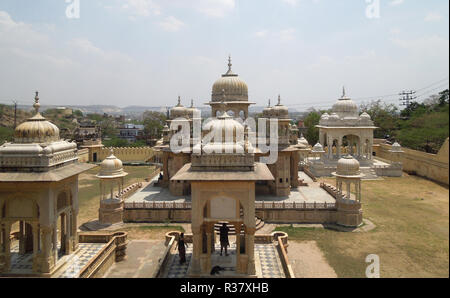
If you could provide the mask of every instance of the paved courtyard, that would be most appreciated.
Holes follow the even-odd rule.
[[[149,278],[154,277],[158,268],[159,261],[163,256],[164,251],[166,248],[163,241],[159,240],[132,240],[127,246],[127,256],[125,260],[113,264],[109,270],[105,273],[104,277],[109,278]]]
[[[319,186],[321,185],[317,182],[313,182],[310,177],[303,172],[299,172],[299,178],[304,180],[310,186],[304,187],[300,187],[296,189],[292,189],[289,197],[277,197],[273,195],[256,195],[256,201],[268,201],[306,203],[334,203],[335,199]],[[148,202],[178,202],[176,203],[191,202],[191,196],[175,196],[171,195],[168,188],[153,186],[159,177],[155,177],[152,181],[141,190],[126,200],[126,202],[133,202],[137,203]]]

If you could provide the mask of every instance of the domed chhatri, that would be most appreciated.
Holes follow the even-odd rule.
[[[34,116],[18,126],[14,132],[14,143],[27,144],[36,143],[40,144],[49,143],[55,142],[60,140],[59,132],[59,128],[57,126],[50,122],[39,113],[40,106],[39,101],[38,91],[36,91],[35,102],[33,106],[36,112]]]
[[[358,178],[362,177],[360,170],[360,163],[354,158],[350,155],[348,155],[343,157],[338,161],[337,165],[337,169],[335,173],[333,173],[334,176],[352,178]]]
[[[178,96],[178,101],[177,105],[170,110],[170,118],[173,119],[180,117],[180,118],[188,116],[187,115],[188,111],[181,103],[181,98],[182,97]]]
[[[343,94],[336,104],[334,104],[332,108],[333,112],[337,114],[341,119],[348,118],[358,118],[358,107],[356,103],[352,101],[349,97],[346,96],[345,87],[343,89]]]
[[[128,175],[128,173],[124,172],[123,167],[122,161],[113,155],[113,150],[111,150],[111,155],[104,160],[101,164],[101,168],[99,174],[97,174],[98,179],[99,178],[113,178],[124,177]]]
[[[215,82],[212,88],[212,102],[221,102],[225,94],[225,101],[248,101],[248,87],[246,83],[238,77],[238,75],[233,73],[232,68],[231,57],[229,57],[228,70],[222,77]]]

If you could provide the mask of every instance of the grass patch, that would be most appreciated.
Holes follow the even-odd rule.
[[[324,254],[328,262],[334,269],[339,277],[365,277],[365,270],[368,264],[364,262],[368,254],[376,254],[380,256],[381,277],[391,278],[398,277],[449,277],[449,188],[419,177],[406,175],[401,178],[385,178],[379,181],[362,181],[362,191],[363,217],[370,219],[377,227],[369,232],[355,233],[349,233],[326,229],[309,227],[295,228],[291,226],[279,227],[275,230],[288,232],[290,241],[315,241]],[[334,183],[334,179],[320,179],[328,183]]]
[[[99,171],[99,167],[96,167],[84,173],[79,176],[79,191],[78,195],[79,203],[79,208],[78,221],[80,225],[88,221],[98,218],[98,213],[100,193],[100,180],[95,176]],[[143,182],[145,178],[149,177],[150,173],[154,171],[155,167],[153,166],[124,166],[124,171],[129,174],[125,178],[125,186],[138,182]]]

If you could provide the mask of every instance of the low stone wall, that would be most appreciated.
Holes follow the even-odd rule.
[[[118,158],[124,163],[146,163],[154,157],[155,153],[154,149],[151,147],[111,147],[107,147],[94,146],[86,148],[89,150],[89,162],[100,162],[102,161],[111,154],[111,149],[113,149],[114,155]],[[95,155],[97,160],[93,160]]]
[[[78,152],[78,161],[84,163],[90,162],[89,161],[89,150],[87,149],[79,149]]]
[[[263,220],[267,223],[311,223],[309,224],[318,223],[336,223],[337,219],[337,210],[315,209],[311,210],[291,209],[266,209],[264,210],[260,209],[255,212],[257,217],[261,218]]]
[[[101,277],[114,262],[122,261],[126,255],[127,237],[127,233],[123,232],[117,232],[113,233],[79,233],[79,243],[106,243],[105,247],[96,254],[80,271],[79,278],[94,278]]]
[[[403,165],[403,170],[408,173],[418,175],[444,184],[449,185],[449,140],[448,137],[444,144],[438,153],[439,154],[432,154],[405,148],[403,148],[404,153],[401,154],[399,160],[397,160],[389,150],[391,149],[391,145],[381,143],[373,146],[377,157],[380,157],[391,161],[400,161]]]

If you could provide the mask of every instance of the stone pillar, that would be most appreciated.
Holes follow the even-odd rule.
[[[53,247],[53,254],[55,259],[55,263],[57,262],[58,258],[58,254],[57,237],[57,219],[54,223],[52,238],[53,244],[52,249]]]
[[[241,263],[240,254],[240,241],[241,227],[241,223],[237,223],[236,225],[235,223],[236,239],[236,269],[237,273],[243,273],[241,272],[240,272],[242,267]]]
[[[22,221],[20,221],[19,224],[19,255],[20,253],[22,255],[26,253],[25,246],[25,225],[24,227],[25,223]]]
[[[72,247],[73,251],[75,251],[77,250],[79,246],[78,235],[77,216],[77,211],[73,210],[71,213],[72,217],[71,228],[71,234],[73,239],[72,242]]]
[[[246,238],[245,236],[246,242],[246,253],[248,257],[247,274],[250,275],[255,275],[256,273],[255,267],[254,250],[254,240],[255,228],[247,228],[246,233]]]
[[[52,253],[52,232],[53,228],[49,226],[50,227],[43,227],[41,228],[42,240],[42,249],[41,268],[41,272],[46,273],[50,273],[52,268],[54,267],[55,263],[54,255]]]
[[[36,272],[41,272],[41,263],[39,259],[39,242],[38,223],[34,223],[30,226],[32,226],[33,244],[33,257],[32,255],[33,261],[33,271]]]
[[[340,136],[337,140],[337,145],[336,149],[337,159],[340,159],[341,157],[341,153],[342,139]]]
[[[200,260],[201,251],[202,247],[202,243],[200,227],[192,227],[193,237],[193,250],[191,264],[191,272],[189,273],[196,275],[201,273]]]
[[[6,272],[10,271],[11,263],[10,239],[11,228],[11,224],[9,222],[5,222],[7,223],[4,223],[3,232],[3,238],[4,236],[3,243],[3,257],[2,255],[3,261],[3,268],[0,267],[0,271]],[[1,259],[0,257],[0,261],[2,261]]]

